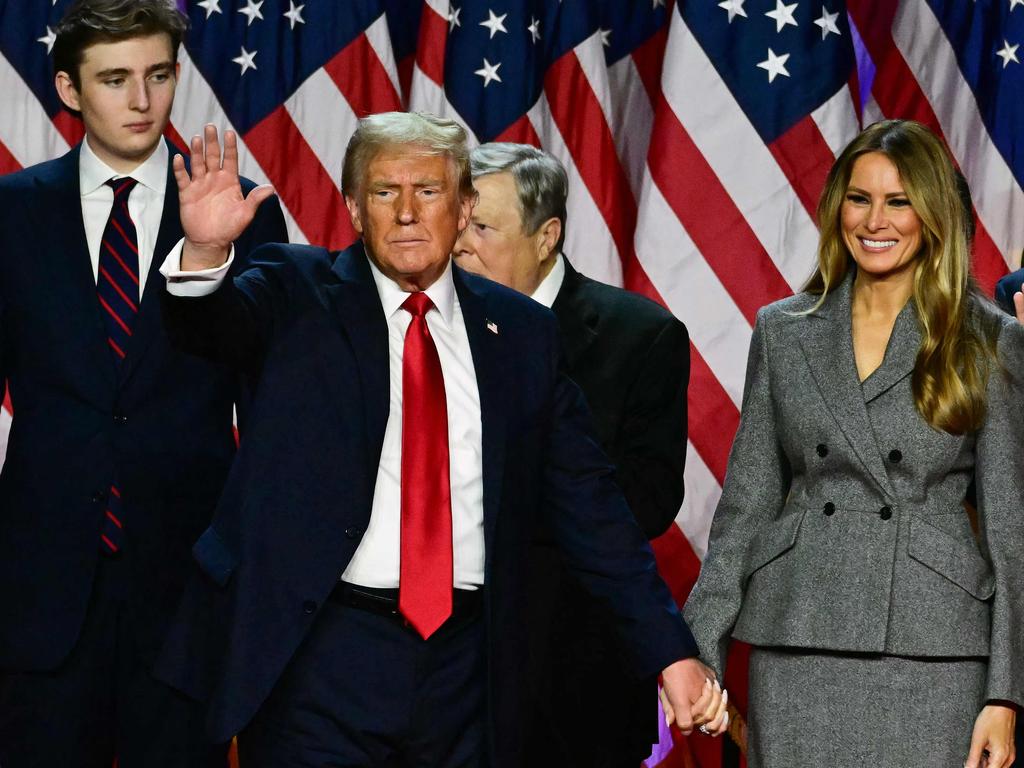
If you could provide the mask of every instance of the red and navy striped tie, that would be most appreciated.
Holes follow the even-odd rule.
[[[128,210],[128,199],[137,182],[131,178],[119,178],[106,182],[114,191],[114,202],[101,240],[97,282],[97,291],[108,334],[108,345],[118,366],[125,357],[137,314],[140,293],[138,243],[136,228]],[[101,549],[108,553],[117,553],[123,542],[122,503],[119,483],[115,478],[107,497],[104,524],[101,534]]]
[[[101,243],[97,279],[97,290],[108,332],[108,344],[118,364],[124,359],[137,315],[140,292],[139,287],[139,270],[138,243],[136,229],[128,210],[128,198],[137,183],[133,178],[120,178],[105,182],[114,189],[114,201]]]

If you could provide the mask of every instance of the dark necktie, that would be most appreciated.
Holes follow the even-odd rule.
[[[108,333],[108,344],[118,364],[125,358],[138,310],[139,291],[139,268],[138,245],[136,229],[128,210],[128,198],[137,182],[129,177],[105,182],[114,189],[114,201],[101,243],[97,281],[97,291]]]
[[[453,576],[452,523],[449,465],[448,424],[445,389],[439,357],[424,316],[434,305],[425,293],[411,293],[402,306],[413,316],[405,337],[403,357],[403,405],[401,483],[401,533],[399,605],[401,613],[415,630],[426,640],[451,616]]]
[[[97,282],[97,292],[108,334],[108,343],[117,365],[125,358],[137,315],[140,291],[139,284],[139,265],[137,231],[128,209],[128,198],[137,182],[129,177],[106,182],[114,191],[114,202],[101,240]],[[123,541],[122,504],[119,483],[115,476],[106,499],[106,507],[101,536],[101,550],[111,554],[119,551]]]

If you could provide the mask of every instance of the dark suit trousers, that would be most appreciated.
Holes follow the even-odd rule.
[[[483,623],[481,619],[451,620],[425,642],[398,619],[327,601],[309,633],[253,722],[239,736],[240,768],[482,768],[484,764],[484,696]]]
[[[534,544],[529,552],[535,567],[531,570],[529,644],[530,717],[525,740],[525,765],[529,768],[636,768],[649,756],[658,734],[659,708],[656,679],[636,680],[627,675],[621,653],[611,634],[608,617],[576,583],[562,565],[559,553],[550,545]]]
[[[203,708],[153,678],[137,650],[128,603],[128,563],[120,556],[100,558],[83,629],[69,657],[54,670],[37,672],[0,672],[0,765],[4,768],[110,768],[116,756],[120,768],[225,768],[227,747],[211,747],[204,738]]]

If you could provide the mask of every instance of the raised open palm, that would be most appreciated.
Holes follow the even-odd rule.
[[[173,169],[178,189],[181,222],[186,241],[186,248],[192,258],[211,262],[194,265],[199,267],[218,266],[226,258],[233,242],[253,220],[258,206],[275,191],[270,185],[260,185],[244,196],[239,182],[237,140],[234,131],[225,131],[223,157],[215,125],[207,124],[204,129],[204,136],[193,136],[190,143],[191,177],[186,169],[183,156],[174,156]]]

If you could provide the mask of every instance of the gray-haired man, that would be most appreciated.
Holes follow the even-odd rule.
[[[471,170],[480,198],[454,252],[458,265],[507,285],[551,308],[557,317],[567,358],[567,373],[581,388],[593,413],[598,439],[616,468],[616,478],[645,536],[652,538],[664,532],[673,521],[682,501],[686,438],[686,392],[689,369],[688,335],[683,324],[660,306],[636,294],[589,279],[576,271],[561,252],[565,233],[567,182],[565,170],[554,157],[530,145],[490,142],[471,151]],[[542,531],[531,547],[536,583],[531,604],[531,731],[526,764],[617,768],[642,762],[657,737],[654,679],[634,680],[622,666],[606,616],[566,571],[550,533]]]

